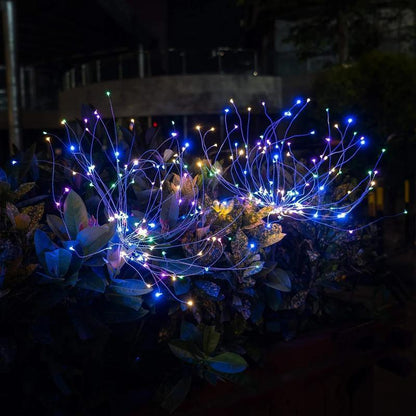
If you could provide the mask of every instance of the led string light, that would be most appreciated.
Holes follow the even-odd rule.
[[[290,109],[284,112],[277,120],[272,120],[263,101],[262,106],[269,125],[254,143],[249,136],[249,126],[244,127],[241,116],[232,98],[230,102],[234,110],[233,114],[237,119],[237,125],[228,121],[231,113],[229,108],[225,108],[225,138],[212,158],[211,152],[212,148],[207,146],[207,132],[198,131],[207,166],[212,170],[223,158],[223,174],[216,176],[223,190],[260,208],[267,207],[271,210],[267,223],[278,222],[287,217],[302,221],[309,221],[350,232],[351,230],[335,224],[346,218],[354,208],[358,206],[375,185],[375,178],[378,173],[377,167],[385,150],[381,151],[372,170],[354,186],[350,187],[347,192],[336,200],[332,199],[328,192],[348,164],[360,151],[366,143],[365,137],[358,137],[356,132],[350,133],[350,128],[354,120],[349,117],[343,130],[337,123],[331,127],[328,108],[326,111],[328,132],[323,141],[323,151],[309,161],[298,159],[292,150],[294,142],[307,139],[317,140],[315,130],[305,134],[290,134],[295,121],[310,101],[298,99]],[[250,111],[248,111],[247,124],[250,124]]]
[[[208,135],[215,132],[214,128],[195,127],[201,142],[204,159],[195,162],[196,173],[200,175],[201,183],[196,186],[185,159],[190,143],[182,140],[173,123],[171,135],[155,149],[149,149],[138,155],[133,153],[134,135],[129,145],[119,139],[112,105],[109,99],[114,131],[110,132],[98,111],[94,111],[91,119],[84,119],[83,130],[79,136],[64,119],[68,139],[64,141],[55,136],[47,135],[46,139],[52,151],[52,180],[54,181],[56,167],[60,166],[89,184],[99,198],[96,217],[103,206],[108,222],[114,222],[117,236],[106,248],[99,251],[115,254],[118,268],[127,266],[150,288],[154,288],[155,299],[165,294],[190,307],[194,305],[193,299],[180,299],[171,288],[175,281],[198,274],[227,270],[243,271],[253,267],[244,264],[257,250],[255,242],[249,242],[247,253],[232,266],[224,267],[218,264],[230,239],[227,235],[242,217],[244,209],[234,210],[224,224],[198,237],[196,230],[206,225],[206,215],[216,210],[228,209],[232,199],[242,206],[248,204],[258,209],[269,208],[264,227],[268,229],[286,217],[302,221],[309,221],[340,229],[344,228],[333,224],[344,220],[375,185],[378,164],[385,149],[380,154],[373,169],[360,181],[337,200],[331,200],[327,192],[342,173],[342,169],[356,156],[365,143],[365,138],[349,132],[353,120],[348,120],[344,129],[337,125],[331,126],[327,110],[328,136],[322,139],[323,150],[309,161],[298,159],[293,151],[293,143],[303,140],[317,139],[314,131],[304,134],[290,134],[293,124],[310,100],[299,100],[276,120],[271,119],[263,102],[264,112],[269,124],[261,135],[253,142],[250,136],[250,107],[245,125],[233,100],[230,100],[231,108],[225,108],[225,139],[208,146]],[[143,210],[136,218],[127,198],[128,191],[136,184],[147,194],[139,202]],[[60,165],[55,159],[51,138],[60,142],[72,157],[72,167]],[[162,211],[171,209],[174,205],[179,213],[175,226],[169,226],[161,221]],[[211,188],[217,182],[221,192],[232,196],[221,201],[212,201],[209,197]],[[52,185],[52,196],[62,219],[63,215],[62,203],[69,187],[57,198]],[[103,131],[108,149],[97,135],[98,127]],[[105,162],[94,160],[96,149],[104,156]],[[109,182],[103,175],[105,169],[115,179]],[[236,116],[237,124],[229,122],[230,112]],[[177,251],[187,254],[176,259]],[[188,195],[183,192],[184,186],[188,189]],[[225,155],[226,163],[220,164]],[[186,239],[191,232],[192,240]]]

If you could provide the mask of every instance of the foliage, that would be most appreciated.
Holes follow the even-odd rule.
[[[363,128],[375,140],[382,142],[391,135],[414,136],[414,108],[416,104],[416,61],[413,57],[404,55],[378,52],[373,52],[364,56],[354,64],[346,67],[342,66],[337,66],[327,70],[317,78],[314,89],[318,102],[318,106],[330,107],[331,111],[338,117],[342,114],[348,113],[357,115],[362,122]]]
[[[313,325],[335,314],[324,300],[331,297],[334,305],[343,285],[350,292],[351,283],[347,277],[358,273],[365,263],[360,236],[341,235],[328,228],[290,221],[265,227],[270,210],[234,197],[219,203],[216,177],[207,169],[189,176],[182,184],[184,199],[192,200],[204,180],[208,191],[204,196],[204,205],[208,207],[203,224],[186,228],[174,253],[179,258],[199,258],[195,265],[178,261],[162,265],[176,277],[166,284],[174,296],[161,296],[138,275],[127,268],[117,243],[116,222],[107,222],[108,213],[101,210],[90,189],[71,174],[71,162],[64,157],[56,165],[64,167],[56,172],[56,187],[64,190],[68,184],[77,190],[64,191],[62,211],[50,203],[44,219],[44,196],[43,181],[10,184],[7,174],[0,185],[7,196],[1,210],[2,277],[0,292],[1,357],[0,370],[26,385],[25,394],[37,409],[94,413],[116,402],[125,406],[120,412],[128,412],[141,406],[150,406],[155,397],[161,407],[171,412],[179,406],[190,390],[192,382],[199,378],[213,384],[227,380],[247,384],[243,370],[260,358],[253,341],[289,339],[307,325]],[[182,213],[172,196],[181,178],[178,173],[172,173],[163,185],[160,219],[165,234],[174,228]],[[132,222],[140,218],[140,209],[150,191],[145,182],[137,178],[135,185],[127,194],[129,204],[135,208]],[[212,243],[204,255],[199,257],[201,238],[211,239]],[[20,396],[20,389],[6,391],[14,401]],[[173,154],[164,152],[164,163],[172,163]],[[213,258],[221,271],[209,269]],[[132,400],[126,392],[131,392],[139,399]],[[96,168],[106,172],[105,162]],[[338,315],[343,318],[343,309],[338,309]],[[16,175],[24,181],[26,174]],[[107,181],[115,179],[108,173]],[[98,161],[101,152],[96,148]]]

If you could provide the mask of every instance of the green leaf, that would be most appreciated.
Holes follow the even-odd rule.
[[[141,280],[135,279],[113,279],[108,289],[111,292],[126,296],[138,296],[146,294],[152,292],[152,288],[147,287],[146,283]]]
[[[220,333],[215,330],[215,326],[206,326],[204,327],[203,336],[203,345],[202,343],[204,353],[208,354],[206,355],[211,355],[215,350],[216,349],[220,339]]]
[[[27,182],[29,183],[24,183],[19,186],[13,193],[14,200],[16,201],[18,200],[27,193],[31,190],[32,190],[36,183],[34,182]]]
[[[230,352],[226,352],[213,357],[207,359],[207,363],[209,367],[216,371],[224,373],[231,374],[238,373],[244,371],[248,366],[248,365],[244,358],[239,355],[235,353]]]
[[[192,341],[196,342],[200,339],[201,335],[200,331],[197,326],[185,320],[182,320],[181,324],[180,333],[180,338],[183,340],[188,341]]]
[[[72,189],[68,194],[65,200],[64,207],[64,220],[69,232],[71,239],[76,239],[79,230],[88,226],[88,214],[84,203],[80,196],[75,192]]]
[[[104,293],[107,285],[106,281],[95,273],[91,271],[87,272],[83,272],[76,286],[82,289],[89,290],[100,293]]]
[[[35,231],[34,240],[36,253],[41,264],[44,269],[47,270],[47,267],[45,259],[45,252],[54,250],[59,247],[52,242],[52,241],[46,233],[38,229]]]
[[[174,412],[184,400],[188,394],[191,386],[192,379],[192,375],[186,375],[179,380],[167,394],[161,404],[161,407],[166,410],[170,413]]]
[[[204,354],[198,349],[194,343],[190,341],[185,341],[180,339],[176,339],[169,342],[169,346],[173,354],[180,359],[188,363],[193,363],[197,361],[205,358]]]
[[[173,284],[174,290],[174,291],[177,296],[185,294],[190,290],[190,282],[189,278],[185,277],[183,278],[179,278],[175,280]]]
[[[281,230],[281,226],[278,224],[272,224],[272,228],[270,229],[265,230],[261,237],[260,236],[259,243],[260,247],[263,248],[270,246],[277,243],[282,240],[285,236],[286,234],[282,233]]]
[[[266,279],[264,283],[268,286],[281,291],[284,292],[290,292],[291,290],[291,282],[290,278],[288,274],[285,270],[278,268],[276,268],[270,272]]]
[[[262,270],[264,263],[263,261],[256,261],[252,263],[251,263],[249,267],[245,270],[244,269],[243,277],[248,277],[252,275],[254,275],[258,273]]]
[[[116,303],[138,311],[141,307],[142,303],[143,302],[141,297],[137,296],[128,296],[108,293],[107,295],[106,293],[106,299],[111,302],[115,302]]]
[[[51,275],[55,277],[62,278],[67,272],[71,263],[72,256],[71,252],[65,249],[60,248],[53,251],[45,253],[45,259],[48,271]]]
[[[113,236],[115,232],[115,222],[109,223],[99,226],[87,227],[77,233],[76,240],[79,242],[83,249],[84,255],[90,255],[95,253],[105,246],[108,242]]]
[[[55,235],[62,240],[67,240],[68,238],[66,229],[63,220],[59,217],[55,215],[48,214],[46,217],[47,224]]]

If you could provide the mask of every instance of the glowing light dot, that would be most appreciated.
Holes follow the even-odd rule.
[[[106,91],[106,95],[109,96],[110,96],[110,91]]]
[[[70,148],[71,151],[75,151],[75,146],[71,145]]]
[[[198,131],[202,128],[201,127],[200,125],[197,125],[196,128]]]
[[[306,102],[308,103],[312,100],[310,98],[307,98]]]
[[[230,111],[228,108],[225,108],[224,112],[227,113]]]
[[[155,295],[156,298],[158,298],[164,294],[161,292],[156,292]]]
[[[192,300],[188,300],[187,303],[188,306],[193,306],[194,304],[194,302]]]
[[[313,130],[309,133],[312,135],[315,135],[316,131],[315,133],[315,130]]]
[[[382,153],[386,152],[386,149],[384,147],[382,150]]]
[[[12,165],[16,165],[18,162],[16,160],[12,160],[11,163]]]
[[[348,118],[347,122],[348,120],[348,123],[352,123],[353,121],[353,119],[352,118]]]
[[[334,126],[337,130],[339,126],[338,124],[334,124]]]
[[[69,187],[65,187],[64,190],[65,193],[69,193],[70,192],[70,188]]]
[[[45,140],[48,142],[50,142],[50,137],[46,137]]]
[[[119,157],[120,155],[121,154],[117,151],[114,153],[115,157]]]
[[[408,211],[406,210],[403,211],[404,214],[408,214]]]
[[[296,104],[299,104],[297,105],[301,104],[302,101],[299,99],[296,101]]]
[[[234,102],[234,101],[231,97],[229,101],[229,102],[233,104]]]
[[[66,124],[66,120],[64,118],[61,122],[61,125],[65,125]]]

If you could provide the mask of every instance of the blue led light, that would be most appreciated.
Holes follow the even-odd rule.
[[[12,165],[16,165],[18,162],[16,160],[12,160],[11,163]]]
[[[228,113],[230,111],[229,108],[225,108],[224,111],[226,113]]]
[[[115,151],[114,155],[116,156],[114,157],[119,157],[120,153],[117,151]]]
[[[70,148],[71,151],[75,151],[75,146],[73,145],[71,145]]]
[[[296,101],[296,105],[297,103],[298,105],[302,103],[302,100],[301,99],[297,99]]]
[[[158,298],[163,295],[163,293],[158,291],[158,292],[155,293],[155,297]]]
[[[149,223],[149,227],[151,228],[155,228],[156,224],[154,223]]]

